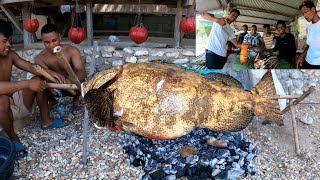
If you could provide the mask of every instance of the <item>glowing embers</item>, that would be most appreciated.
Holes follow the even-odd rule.
[[[137,136],[127,134],[123,132],[120,143],[124,150],[130,157],[130,162],[135,166],[142,166],[146,174],[141,179],[176,179],[184,176],[201,179],[212,178],[220,178],[224,179],[235,178],[248,175],[248,173],[254,175],[256,171],[252,161],[256,155],[256,147],[244,139],[242,132],[236,133],[216,133],[209,130],[197,128],[188,134],[177,139],[173,140],[152,140]],[[227,148],[216,148],[208,144],[207,143],[209,138],[214,138],[226,142],[228,146]],[[181,149],[186,148],[190,150],[189,156],[181,155]]]

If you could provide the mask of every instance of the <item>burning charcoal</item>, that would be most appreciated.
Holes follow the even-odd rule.
[[[245,159],[247,163],[248,161],[251,165],[253,159],[257,156],[254,154],[248,154]]]
[[[226,159],[220,159],[217,163],[217,164],[221,164],[225,163]]]
[[[209,165],[212,167],[214,167],[218,161],[218,160],[219,159],[215,158],[209,162]]]
[[[211,137],[207,140],[207,144],[217,148],[227,148],[228,146],[229,145],[225,142],[217,139],[213,137]]]
[[[145,165],[143,169],[146,171],[150,171],[156,168],[157,168],[157,162],[155,160],[151,159],[146,159]]]
[[[174,168],[177,172],[176,175],[177,178],[180,178],[184,176],[186,171],[186,169],[187,168],[178,166]]]
[[[133,160],[132,165],[136,167],[141,166],[145,165],[144,164],[144,161],[141,159],[137,159],[137,158]]]
[[[185,146],[181,148],[179,152],[182,157],[186,157],[191,156],[198,154],[197,148],[196,150],[194,147],[190,146]]]
[[[197,162],[199,159],[200,158],[196,155],[192,156],[190,156],[186,158],[186,164],[188,164],[192,165],[196,163],[197,163]]]
[[[244,157],[240,157],[239,162],[238,160],[238,164],[240,165],[241,168],[244,164]]]
[[[177,174],[177,170],[173,169],[170,169],[170,174]]]
[[[256,173],[256,168],[254,166],[250,166],[250,164],[247,168],[248,173],[252,174],[250,175],[255,175]]]
[[[248,154],[249,153],[242,150],[239,150],[237,154],[241,156],[239,157],[246,157]]]
[[[229,164],[230,163],[234,162],[234,158],[232,156],[228,156],[226,160]]]
[[[170,176],[166,176],[165,179],[166,180],[176,180],[176,176],[174,175],[168,175]]]
[[[256,148],[255,147],[253,144],[249,144],[249,150],[247,150],[251,153],[255,153]]]
[[[242,141],[240,144],[240,149],[243,149],[241,150],[247,151],[249,149],[250,143],[251,142]],[[250,152],[250,151],[249,150],[249,152]]]
[[[224,158],[230,155],[230,151],[227,149],[218,149],[216,153],[217,153],[217,158],[219,159]]]
[[[228,171],[227,170],[221,171],[220,169],[221,172],[215,176],[218,178],[221,179],[228,179]]]
[[[236,168],[240,168],[240,165],[238,163],[234,162],[232,163],[232,167]]]
[[[221,171],[220,169],[214,169],[211,174],[212,177],[214,177],[218,175]]]
[[[161,170],[158,170],[149,174],[152,180],[160,180],[164,178],[166,176],[164,171],[160,169]]]
[[[232,157],[236,160],[237,160],[241,157],[238,155],[237,155]]]
[[[240,132],[236,133],[234,133],[232,134],[236,142],[241,142],[244,138],[244,134]]]
[[[146,175],[143,175],[141,179],[144,180],[152,180],[149,174],[144,174]]]
[[[225,164],[221,164],[220,167],[221,170],[225,170]]]
[[[192,176],[190,177],[194,176],[195,176],[195,175],[199,169],[197,166],[189,167],[191,166],[186,166],[186,175],[188,176]]]
[[[227,179],[236,179],[242,176],[245,172],[246,171],[240,168],[232,168],[232,169],[228,171],[228,175]]]

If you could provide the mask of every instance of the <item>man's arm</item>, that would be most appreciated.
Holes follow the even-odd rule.
[[[295,63],[295,68],[300,68],[298,67],[302,66],[302,64],[306,57],[308,49],[309,49],[309,45],[307,45],[307,46],[303,52],[296,58]]]
[[[44,90],[47,86],[45,82],[38,79],[32,79],[30,80],[21,81],[15,82],[3,82],[5,81],[0,82],[0,94],[3,95],[5,94],[10,95],[18,91],[25,89],[29,89],[36,92],[40,92]]]
[[[55,78],[61,83],[66,83],[65,77],[62,75],[56,72],[49,69],[45,62],[44,62],[42,57],[40,56],[42,55],[39,55],[35,57],[35,64],[39,65],[43,68],[44,68],[46,72],[48,72],[51,76]]]
[[[13,64],[20,69],[24,70],[25,71],[29,72],[35,75],[39,75],[40,77],[40,74],[33,68],[33,64],[32,64],[29,62],[21,58],[17,53],[13,52],[12,54]]]
[[[72,52],[71,60],[72,60],[73,71],[74,71],[79,80],[79,81],[83,81],[84,80],[86,76],[86,72],[83,60],[81,58],[80,51],[75,47],[71,47],[74,49],[70,52]]]
[[[207,13],[202,13],[200,14],[202,18],[208,21],[214,22],[222,26],[224,26],[226,24],[226,20],[223,18],[217,18],[213,16],[215,15],[211,15]]]
[[[232,38],[231,41],[236,47],[241,48],[241,46],[242,44],[238,42],[236,38]]]

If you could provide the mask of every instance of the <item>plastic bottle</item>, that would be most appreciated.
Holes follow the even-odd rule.
[[[245,44],[241,45],[240,58],[240,64],[243,64],[248,62],[248,45],[243,45]]]

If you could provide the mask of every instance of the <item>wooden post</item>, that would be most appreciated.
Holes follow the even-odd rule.
[[[28,32],[25,30],[23,30],[24,47],[26,49],[30,47],[31,46],[32,34]],[[29,11],[28,5],[24,5],[22,9],[22,19],[24,23],[27,19],[30,19],[31,15]]]
[[[314,91],[317,89],[313,86],[312,86],[307,90],[309,91],[307,91],[298,98],[293,102],[293,105],[297,105],[299,103]],[[285,114],[286,112],[290,110],[290,106],[286,107],[285,109],[281,111],[281,114]]]
[[[175,26],[174,33],[174,39],[176,43],[176,47],[180,47],[181,42],[181,38],[180,27],[179,27],[182,16],[182,9],[183,11],[182,4],[182,0],[177,0],[177,10],[175,18],[175,24],[174,28]]]
[[[295,148],[297,155],[301,155],[300,154],[299,140],[297,126],[295,116],[295,105],[293,103],[294,100],[292,99],[289,100],[290,103],[290,107],[292,122],[294,136]],[[291,87],[289,87],[289,95],[293,95],[293,92]]]
[[[92,11],[93,11],[92,4],[92,0],[88,0],[86,4],[86,8],[87,28],[87,42],[88,46],[93,46],[93,26]]]
[[[20,24],[19,22],[12,12],[11,12],[9,8],[8,8],[4,5],[0,5],[1,10],[4,12],[11,21],[21,34],[23,33],[23,31],[21,27],[20,28]]]

